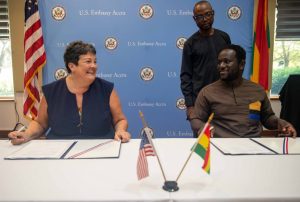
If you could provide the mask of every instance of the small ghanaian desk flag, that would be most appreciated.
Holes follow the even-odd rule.
[[[214,114],[213,112],[209,117],[208,121],[205,124],[203,128],[199,134],[198,132],[199,135],[192,148],[189,156],[179,174],[176,180],[176,182],[178,181],[191,156],[193,153],[194,152],[200,156],[204,161],[203,165],[202,167],[207,174],[210,174],[210,123],[213,118]]]
[[[200,156],[204,161],[202,168],[209,174],[210,174],[210,124],[206,124],[206,129],[205,127],[203,135],[199,138],[198,144],[197,144],[195,149],[194,152]]]

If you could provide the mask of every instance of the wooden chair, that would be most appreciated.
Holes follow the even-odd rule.
[[[7,136],[10,131],[6,130],[0,130],[0,139],[6,139],[9,137]]]
[[[278,137],[278,130],[263,130],[261,133],[261,137]]]

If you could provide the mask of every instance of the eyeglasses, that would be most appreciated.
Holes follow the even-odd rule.
[[[193,16],[194,20],[198,21],[202,21],[206,18],[210,18],[214,15],[214,11],[210,11],[208,12],[203,15],[200,14],[200,15]]]

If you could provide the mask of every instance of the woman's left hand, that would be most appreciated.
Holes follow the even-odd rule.
[[[130,140],[131,136],[129,132],[125,131],[122,130],[121,132],[120,130],[115,132],[115,136],[114,139],[119,141],[120,139],[122,143],[128,142]]]

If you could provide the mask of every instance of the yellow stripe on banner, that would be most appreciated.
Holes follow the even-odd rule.
[[[209,140],[206,134],[204,133],[200,139],[198,143],[203,147],[205,148],[206,151],[207,149],[209,144]]]
[[[251,77],[251,81],[256,82],[254,83],[258,83],[259,79],[259,69],[260,63],[259,65],[260,61],[259,63],[260,59],[260,55],[259,50],[256,44],[255,45],[254,52],[253,67],[253,71]]]

